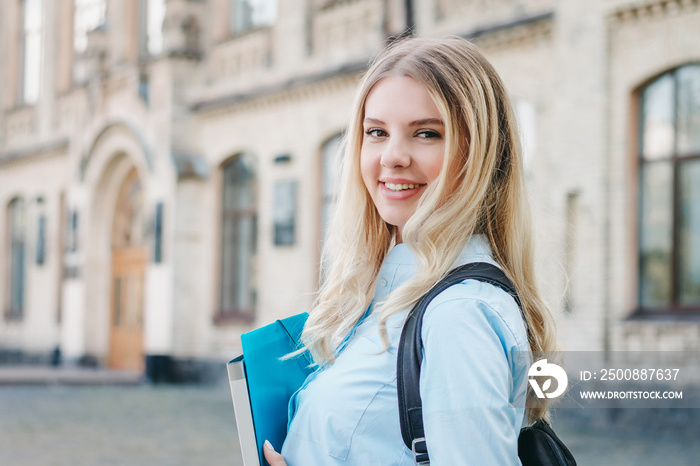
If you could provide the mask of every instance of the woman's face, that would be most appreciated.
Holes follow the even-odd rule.
[[[427,90],[422,84],[412,78],[403,76],[391,76],[380,79],[371,89],[366,99],[363,126],[364,133],[360,161],[363,180],[382,219],[398,228],[400,241],[404,225],[415,211],[417,203],[428,185],[436,181],[443,163],[444,149],[445,125],[439,112]]]

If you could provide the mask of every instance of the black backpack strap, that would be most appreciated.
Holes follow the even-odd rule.
[[[452,270],[419,300],[409,314],[403,328],[399,344],[397,358],[397,385],[401,431],[403,440],[407,447],[412,450],[416,464],[428,461],[427,449],[423,427],[422,404],[419,391],[423,344],[421,336],[423,317],[429,303],[440,293],[449,287],[468,279],[472,279],[488,283],[504,290],[512,296],[522,311],[522,304],[512,283],[501,269],[489,263],[479,262],[462,265]]]

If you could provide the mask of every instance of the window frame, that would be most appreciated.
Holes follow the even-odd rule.
[[[686,67],[700,67],[700,62],[690,62],[663,72],[643,84],[636,93],[636,134],[633,153],[636,162],[635,181],[637,186],[636,199],[636,255],[637,265],[636,269],[637,285],[636,296],[637,308],[631,317],[668,318],[683,317],[700,318],[700,301],[696,304],[686,305],[680,303],[680,251],[681,181],[680,177],[681,167],[685,164],[700,160],[700,150],[682,155],[678,149],[678,123],[679,89],[678,72]],[[643,227],[642,223],[645,197],[642,176],[644,167],[653,164],[670,164],[671,172],[671,197],[672,211],[671,215],[670,286],[670,299],[667,305],[660,306],[643,305],[642,231]],[[645,91],[651,86],[667,76],[671,76],[673,88],[672,94],[673,104],[673,145],[670,155],[659,160],[644,160],[644,136]]]
[[[230,36],[234,37],[244,35],[253,30],[270,27],[275,24],[278,18],[279,10],[279,4],[278,0],[260,0],[256,1],[246,0],[227,0],[228,13],[227,22],[227,26]],[[266,2],[264,1],[274,2],[274,12],[270,17],[256,20],[256,16],[259,15],[258,3]],[[246,6],[249,10],[249,17],[239,20],[238,15]]]
[[[26,312],[27,283],[28,267],[29,263],[28,258],[28,208],[27,201],[21,197],[13,197],[7,205],[6,217],[7,221],[7,237],[6,246],[8,251],[6,264],[7,276],[7,297],[4,314],[6,321],[22,321]],[[14,210],[17,205],[22,209],[23,223],[20,241],[16,241],[15,225],[16,219]],[[16,264],[14,263],[15,253],[15,247],[22,248],[19,283],[19,296],[17,297],[14,289],[18,278],[16,275]],[[19,301],[19,307],[14,308],[13,303],[16,297]]]
[[[166,0],[138,0],[137,39],[138,57],[141,62],[147,62],[160,56],[165,52],[164,43],[163,22],[165,18],[166,10]],[[160,25],[152,19],[157,16],[160,21]]]
[[[107,20],[107,0],[73,0],[73,21],[72,42],[73,52],[79,54],[84,53],[88,47],[87,37],[90,32],[104,25]],[[100,21],[90,25],[90,21],[85,20],[86,17],[92,19],[92,15],[88,14],[97,12],[99,9],[99,17]],[[98,18],[97,13],[94,18]],[[78,22],[79,16],[81,20]],[[83,28],[83,24],[87,25]]]
[[[257,288],[253,289],[255,278],[250,275],[246,277],[245,289],[252,293],[249,298],[251,305],[249,309],[235,307],[228,309],[224,307],[224,282],[226,278],[224,256],[225,252],[224,237],[225,222],[229,219],[239,220],[243,218],[249,218],[253,221],[252,242],[252,248],[245,248],[248,252],[247,259],[254,263],[258,263],[258,239],[259,197],[258,193],[259,175],[256,164],[256,158],[253,154],[246,152],[240,152],[221,163],[218,172],[218,199],[219,205],[217,217],[217,230],[218,258],[217,265],[216,312],[214,318],[214,324],[238,323],[237,322],[249,323],[255,321],[257,306]],[[228,166],[235,163],[238,158],[244,158],[244,163],[248,162],[253,174],[249,188],[253,200],[252,205],[242,208],[236,207],[228,210],[225,204],[226,188],[225,171]],[[240,259],[236,258],[236,265]],[[240,288],[236,283],[235,288]],[[256,267],[252,267],[254,272]]]
[[[71,66],[71,78],[73,83],[84,83],[87,79],[87,74],[86,65],[84,58],[88,50],[88,37],[91,32],[99,30],[106,27],[107,17],[107,0],[72,0],[71,31],[71,53],[73,58]],[[90,22],[89,19],[97,18],[99,21]]]
[[[24,106],[34,106],[38,101],[41,94],[43,41],[44,29],[44,11],[45,9],[44,0],[37,0],[38,10],[38,26],[36,31],[28,31],[26,23],[27,4],[29,0],[21,0],[19,3],[19,58],[17,72],[19,76],[17,91],[17,101]],[[37,57],[34,59],[37,61],[36,78],[36,94],[28,99],[27,92],[27,81],[29,73],[27,71],[27,43],[29,35],[37,35],[36,39],[38,43]]]

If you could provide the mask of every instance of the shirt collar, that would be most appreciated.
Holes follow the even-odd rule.
[[[492,252],[489,243],[483,235],[473,235],[467,242],[457,259],[455,265],[456,266],[474,262],[486,262],[497,265],[493,258]],[[384,263],[390,265],[415,265],[415,256],[404,242],[393,247],[389,252],[385,259]]]

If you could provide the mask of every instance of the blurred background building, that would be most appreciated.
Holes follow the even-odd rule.
[[[240,332],[309,308],[319,280],[320,245],[335,202],[339,141],[348,120],[352,93],[372,54],[409,27],[419,36],[461,35],[479,44],[504,78],[520,120],[538,235],[538,271],[549,303],[560,313],[561,341],[567,350],[700,349],[700,7],[697,0],[200,0],[3,0],[0,4],[0,353],[5,361],[46,361],[58,347],[65,361],[183,377],[207,361],[223,361],[238,352]]]

